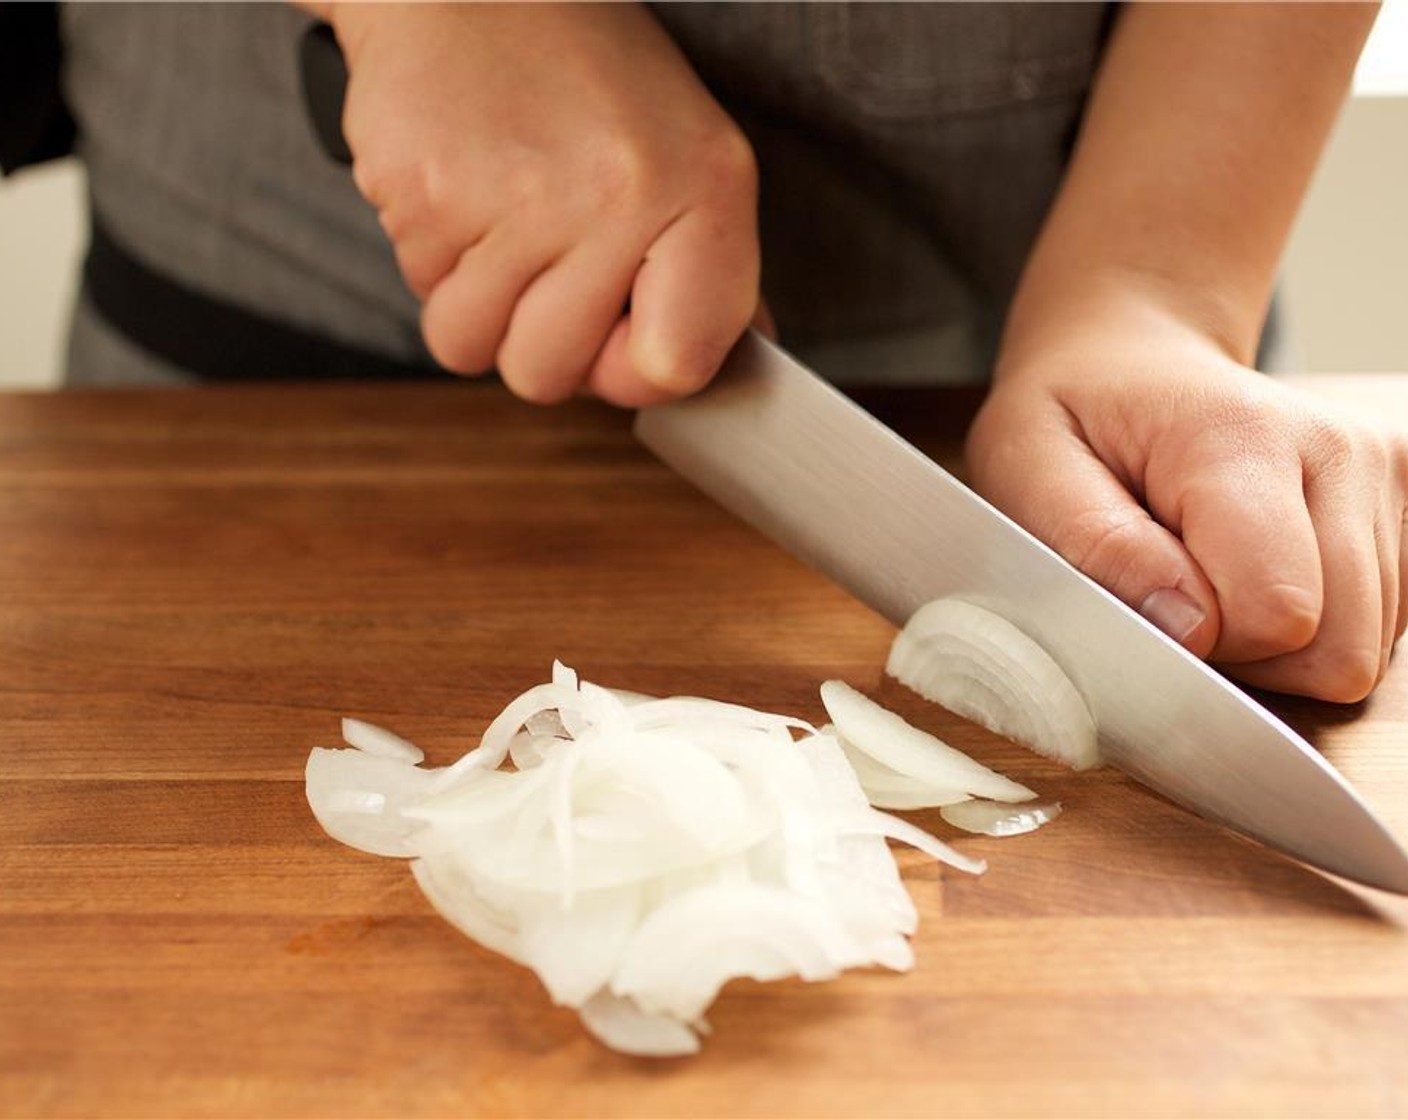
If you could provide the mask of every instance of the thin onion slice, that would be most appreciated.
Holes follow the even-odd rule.
[[[619,1052],[640,1057],[677,1057],[697,1053],[700,1048],[699,1036],[691,1026],[668,1015],[646,1013],[632,1000],[602,989],[581,1005],[580,1014],[584,1026],[605,1045]]]
[[[821,685],[821,698],[842,740],[891,770],[938,790],[957,790],[971,796],[980,796],[1003,801],[1021,801],[1035,798],[1035,792],[999,774],[886,709],[841,680],[830,680]]]
[[[416,853],[413,838],[423,830],[423,823],[405,814],[429,794],[436,772],[423,770],[403,760],[354,749],[316,749],[311,752],[305,770],[305,794],[319,824],[333,837],[364,852],[386,856],[408,856]]]
[[[695,697],[682,696],[656,700],[646,700],[633,705],[631,717],[638,731],[663,726],[678,726],[682,723],[702,721],[729,726],[762,730],[778,729],[787,730],[795,729],[811,734],[816,734],[816,729],[804,720],[759,711],[735,704]]]
[[[912,616],[892,645],[885,671],[926,699],[1079,771],[1099,762],[1096,726],[1087,705],[1069,678],[1045,650],[1005,618],[975,604],[951,597],[926,604]]]
[[[411,870],[423,894],[444,918],[472,940],[519,963],[525,963],[520,944],[520,935],[515,920],[509,915],[496,909],[485,900],[477,889],[473,876],[466,873],[449,854],[442,854],[412,860]]]
[[[846,761],[853,770],[871,804],[878,808],[903,810],[935,807],[968,800],[970,795],[959,789],[939,788],[891,769],[838,736],[838,742]]]
[[[341,722],[342,737],[347,744],[369,754],[398,759],[414,764],[420,763],[424,758],[424,753],[418,746],[383,728],[368,722],[352,718],[344,718]]]
[[[942,807],[939,812],[945,821],[968,832],[998,837],[1014,836],[1033,831],[1057,817],[1061,811],[1060,802],[1054,802],[1016,806],[997,802],[975,800]]]
[[[519,941],[524,962],[538,974],[554,1003],[578,1008],[610,981],[622,964],[627,948],[641,921],[642,891],[638,885],[577,893],[569,908],[547,904],[522,926]]]
[[[824,903],[774,887],[755,885],[721,885],[694,891],[653,912],[640,926],[610,987],[614,994],[631,997],[644,1011],[669,1014],[685,1022],[702,1015],[727,980],[745,976],[762,982],[794,975],[812,981],[834,978],[843,969],[868,963],[868,957]]]
[[[900,841],[918,849],[936,860],[974,874],[981,874],[986,871],[986,861],[966,856],[909,822],[877,810],[871,809],[839,818],[837,824],[843,833],[849,835],[877,835]]]

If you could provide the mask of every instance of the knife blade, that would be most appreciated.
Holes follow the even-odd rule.
[[[713,386],[697,396],[642,410],[635,421],[636,436],[661,459],[724,506],[832,579],[898,626],[930,599],[958,595],[1007,617],[1047,650],[1086,698],[1099,730],[1102,759],[1155,791],[1203,816],[1333,874],[1373,887],[1408,894],[1408,853],[1344,779],[1294,731],[803,365],[753,331],[732,350]]]

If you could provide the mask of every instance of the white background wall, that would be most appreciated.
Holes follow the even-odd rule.
[[[76,161],[69,160],[28,171],[0,183],[0,387],[46,387],[58,381],[66,316],[75,286],[84,238],[82,211],[83,178]]]
[[[1355,96],[1347,106],[1313,186],[1285,259],[1283,290],[1289,336],[1283,362],[1287,368],[1309,372],[1408,370],[1408,0],[1391,0],[1384,6],[1358,72]],[[0,388],[53,386],[61,368],[63,330],[76,279],[83,238],[81,170],[71,160],[0,182]]]

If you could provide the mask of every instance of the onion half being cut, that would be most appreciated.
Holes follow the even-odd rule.
[[[1086,703],[1070,679],[1042,647],[1005,618],[975,604],[953,597],[929,602],[912,616],[892,645],[885,671],[926,699],[1079,771],[1099,764],[1096,726]]]
[[[839,739],[802,721],[697,698],[655,700],[600,688],[555,664],[552,680],[517,697],[490,725],[477,749],[442,770],[421,768],[418,748],[374,726],[350,720],[343,730],[351,750],[315,750],[309,758],[306,791],[317,820],[337,839],[368,852],[411,858],[414,877],[434,907],[468,937],[536,971],[554,1002],[580,1010],[585,1026],[610,1047],[642,1056],[680,1055],[697,1051],[705,1014],[721,987],[732,978],[826,980],[856,967],[911,968],[916,915],[885,839],[896,839],[967,872],[985,868],[914,825],[872,808]],[[945,747],[936,761],[918,761],[930,744],[876,716],[884,711],[842,687],[829,689],[832,718],[895,775],[915,771],[932,787],[952,781],[959,797],[1030,799],[1032,792]]]

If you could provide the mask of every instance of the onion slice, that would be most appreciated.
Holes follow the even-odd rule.
[[[317,749],[311,751],[305,770],[305,794],[319,824],[336,839],[362,851],[383,856],[411,856],[417,851],[411,839],[423,829],[423,823],[403,814],[429,794],[435,772],[423,770],[403,760],[354,749]]]
[[[460,868],[451,856],[443,854],[413,860],[411,870],[420,889],[440,915],[472,940],[519,963],[525,963],[520,944],[519,930],[513,918],[494,909],[476,890],[473,877]]]
[[[667,1015],[646,1013],[632,1000],[601,990],[579,1008],[582,1022],[592,1034],[609,1047],[622,1053],[642,1057],[675,1057],[697,1053],[700,1048],[699,1037],[691,1026]]]
[[[615,994],[630,997],[646,1012],[666,1013],[686,1023],[704,1013],[726,981],[743,976],[764,982],[794,975],[809,981],[831,979],[844,969],[870,963],[866,953],[823,901],[799,895],[778,887],[750,884],[722,884],[688,893],[651,914],[638,930],[610,987]]]
[[[1060,802],[1014,805],[988,801],[974,800],[942,807],[939,812],[945,821],[965,831],[997,837],[1018,835],[1033,831],[1061,814]]]
[[[837,741],[845,759],[856,775],[871,805],[884,809],[918,809],[958,803],[969,799],[969,795],[960,789],[936,787],[889,768],[838,736]],[[831,729],[831,725],[827,725],[823,730]]]
[[[914,727],[841,680],[830,680],[821,685],[821,698],[843,742],[895,773],[932,789],[1007,801],[1030,800],[1036,796],[1033,791],[999,774],[928,733]]]
[[[986,869],[986,861],[965,856],[915,825],[886,813],[873,809],[842,818],[838,823],[845,833],[853,835],[877,835],[900,841],[918,849],[936,860],[974,874],[982,874]]]
[[[370,754],[403,760],[413,764],[420,763],[424,758],[424,752],[414,744],[375,724],[352,718],[344,718],[341,722],[341,729],[344,741],[350,746]]]
[[[1093,718],[1078,690],[1050,655],[1011,622],[989,610],[958,598],[945,598],[928,603],[912,616],[892,645],[885,671],[927,699],[1079,771],[1098,764],[1097,734]]]

